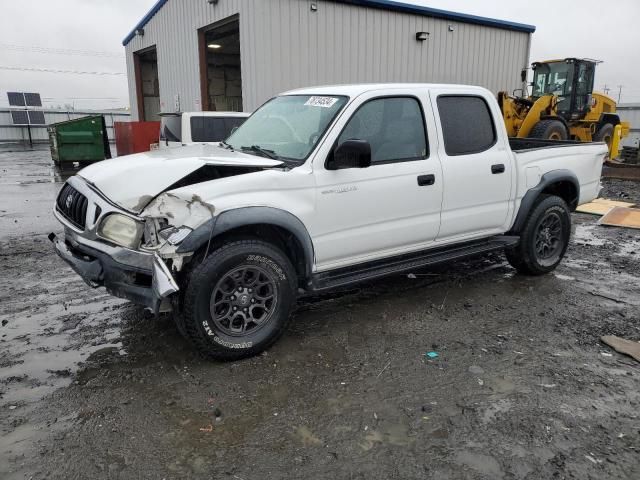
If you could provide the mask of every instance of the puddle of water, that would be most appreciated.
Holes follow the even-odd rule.
[[[28,423],[24,423],[16,427],[11,431],[0,436],[0,477],[5,478],[3,475],[8,474],[7,470],[10,464],[10,453],[20,451],[24,451],[35,442],[45,442],[51,435],[68,429],[73,420],[74,413],[67,416],[54,419],[46,424],[38,426]],[[15,476],[12,478],[34,478],[27,475],[21,477],[14,471]]]
[[[313,433],[307,426],[301,426],[296,429],[295,436],[304,446],[321,446],[323,442],[316,436]]]
[[[507,399],[501,399],[496,401],[489,405],[483,413],[481,418],[483,423],[487,424],[492,422],[500,415],[509,412],[512,408],[512,402]]]
[[[557,273],[554,273],[554,275],[557,279],[565,281],[574,281],[577,279],[574,277]]]
[[[640,234],[636,239],[620,240],[616,240],[614,244],[610,239],[600,237],[599,234],[604,232],[603,226],[595,224],[580,224],[575,226],[575,230],[572,235],[572,241],[579,245],[591,246],[598,247],[606,245],[610,245],[614,246],[616,250],[611,253],[621,256],[632,256],[637,255],[640,259]]]
[[[638,240],[633,240],[623,243],[617,245],[618,249],[617,255],[628,256],[634,256],[640,260],[640,239]]]
[[[372,449],[377,445],[387,444],[395,446],[406,447],[410,445],[414,442],[414,438],[409,435],[407,426],[400,424],[393,424],[382,426],[376,430],[370,430],[364,435],[363,442],[359,445],[364,451],[368,451]]]
[[[480,453],[469,451],[462,451],[456,454],[456,461],[461,464],[465,465],[478,472],[494,479],[502,478],[504,474],[497,460],[492,456]]]
[[[0,358],[5,365],[0,371],[0,391],[2,395],[2,404],[6,405],[16,403],[22,404],[36,402],[58,388],[68,385],[79,364],[97,351],[107,347],[112,347],[122,351],[122,345],[119,341],[120,333],[118,325],[109,323],[101,333],[99,340],[82,344],[82,338],[73,339],[85,325],[106,322],[118,312],[112,308],[127,302],[122,300],[98,297],[97,301],[86,301],[86,299],[75,299],[64,306],[57,304],[41,306],[36,311],[32,308],[18,314],[0,315],[0,319],[8,321],[2,332],[2,342],[4,353]]]
[[[598,238],[595,233],[596,228],[602,228],[597,225],[593,224],[580,224],[575,226],[575,230],[572,235],[572,241],[577,244],[581,245],[594,246],[603,246],[609,242],[606,239]]]

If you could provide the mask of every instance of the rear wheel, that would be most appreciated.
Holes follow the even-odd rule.
[[[273,344],[284,331],[289,321],[291,309],[295,301],[297,282],[295,272],[289,260],[279,249],[268,243],[257,240],[241,240],[227,244],[210,254],[189,276],[184,301],[184,325],[187,335],[202,354],[218,360],[234,360],[258,354]]]
[[[567,140],[568,134],[566,127],[560,120],[541,120],[532,129],[529,135],[529,138],[534,138],[552,140]]]
[[[521,273],[532,275],[539,275],[547,273],[555,269],[564,256],[570,239],[571,223],[570,211],[565,201],[559,197],[550,195],[542,195],[538,202],[529,215],[521,232],[519,246],[505,251],[508,262]]]

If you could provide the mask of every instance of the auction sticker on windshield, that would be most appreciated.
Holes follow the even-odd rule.
[[[314,106],[318,107],[329,108],[333,106],[338,100],[338,98],[331,97],[317,96],[313,96],[303,105],[308,106]]]

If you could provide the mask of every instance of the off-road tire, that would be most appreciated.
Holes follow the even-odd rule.
[[[231,361],[256,355],[267,349],[283,334],[290,320],[290,313],[296,299],[297,281],[295,270],[284,253],[272,244],[254,239],[245,239],[226,244],[212,252],[196,267],[188,274],[184,302],[184,325],[187,336],[201,354],[210,358],[223,361]],[[231,332],[231,324],[227,327],[214,319],[212,312],[212,296],[221,291],[221,282],[229,281],[234,282],[233,276],[244,270],[258,272],[266,279],[273,292],[273,309],[264,324],[254,326],[254,330],[241,333]],[[253,294],[241,295],[244,297],[258,294],[257,288]],[[245,318],[250,315],[237,312]],[[242,317],[237,317],[242,324]]]
[[[593,137],[593,142],[605,142],[610,148],[611,142],[613,137],[614,127],[611,123],[606,123],[600,127]]]
[[[520,241],[517,247],[506,249],[505,253],[508,261],[518,272],[529,275],[541,275],[553,271],[561,261],[565,254],[569,243],[571,231],[571,220],[570,209],[562,198],[552,195],[541,195],[537,202],[530,212],[520,233]],[[540,252],[538,248],[541,244],[537,242],[544,233],[546,222],[559,223],[559,242],[546,259]]]
[[[176,327],[181,336],[188,340],[190,340],[186,330],[185,326],[185,322],[183,312],[179,311],[173,311],[173,320]]]
[[[529,138],[563,140],[567,140],[568,134],[566,127],[560,120],[541,120],[533,127],[529,134]]]

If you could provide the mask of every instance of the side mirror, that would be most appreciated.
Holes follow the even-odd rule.
[[[526,69],[522,69],[521,72],[521,81],[524,82],[526,81],[527,77],[527,71]]]
[[[371,164],[371,148],[369,142],[365,140],[351,139],[339,145],[333,152],[333,158],[328,161],[326,169],[330,170],[334,170],[354,168],[368,168]]]

